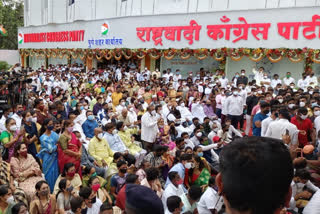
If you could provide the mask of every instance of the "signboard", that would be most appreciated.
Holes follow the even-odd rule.
[[[282,47],[287,48],[302,48],[306,47],[316,49],[320,49],[320,16],[319,7],[292,8],[239,11],[226,11],[205,13],[180,14],[149,16],[140,16],[116,18],[105,20],[83,21],[77,21],[73,23],[32,27],[19,28],[18,34],[19,42],[19,48],[98,48],[102,49],[125,48],[152,48],[163,49],[174,48],[178,49],[185,48],[195,49],[202,48],[219,48],[223,47],[232,48],[246,47],[247,48],[278,48]]]

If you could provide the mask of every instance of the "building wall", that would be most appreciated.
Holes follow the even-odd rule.
[[[69,0],[25,0],[25,26],[39,25],[43,25],[51,23],[60,23],[71,22],[79,20],[92,20],[126,16],[152,15],[176,13],[187,13],[204,12],[217,11],[240,10],[249,10],[269,8],[297,7],[318,6],[320,5],[320,0],[237,0],[129,0],[125,1],[121,0],[74,0],[73,4],[69,5]]]

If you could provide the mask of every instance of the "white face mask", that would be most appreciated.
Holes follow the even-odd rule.
[[[238,96],[238,91],[234,91],[233,94],[234,96]]]
[[[316,116],[319,116],[320,115],[320,111],[318,110],[314,112],[315,117]]]
[[[202,132],[199,132],[195,135],[198,137],[202,137]]]
[[[180,105],[181,107],[185,107],[185,103],[181,103]]]
[[[16,125],[12,125],[11,127],[10,125],[10,131],[15,131],[13,132],[17,131],[17,126]]]
[[[290,104],[287,106],[291,109],[296,105],[294,104]]]
[[[305,185],[306,184],[304,184],[300,182],[296,183],[298,189],[303,189]]]
[[[191,169],[192,167],[192,163],[188,162],[185,164],[184,165],[186,169]]]
[[[115,130],[117,129],[113,130],[112,134],[117,134],[117,130]]]
[[[33,117],[32,120],[32,122],[36,123],[37,121],[37,117]]]
[[[305,107],[305,102],[300,102],[299,105],[301,107]]]
[[[134,110],[132,107],[128,110],[131,112],[135,111]]]
[[[99,133],[97,137],[100,139],[104,138],[103,137],[103,133]]]
[[[156,115],[156,111],[154,110],[150,113],[154,116]]]
[[[278,99],[278,100],[280,104],[283,103],[283,99]]]
[[[300,117],[303,121],[304,120],[309,116],[305,115],[300,115]]]
[[[121,102],[121,106],[125,106],[125,102]]]
[[[11,204],[15,203],[14,198],[13,196],[9,196],[11,197],[7,198],[6,202],[9,204]]]
[[[124,131],[128,130],[128,127],[126,126],[124,126]]]

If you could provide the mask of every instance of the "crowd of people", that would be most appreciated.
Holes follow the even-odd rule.
[[[141,69],[131,61],[112,64],[87,71],[80,65],[50,65],[47,69],[43,67],[36,70],[28,69],[32,82],[27,84],[28,98],[27,104],[2,105],[3,112],[0,122],[0,153],[0,214],[65,214],[94,214],[125,213],[130,214],[229,213],[272,214],[296,213],[313,214],[320,213],[320,152],[320,96],[318,81],[311,70],[302,74],[302,79],[296,81],[289,72],[282,81],[276,73],[271,80],[263,67],[251,70],[256,77],[250,82],[245,70],[238,71],[230,81],[223,70],[213,72],[202,69],[188,73],[188,77],[182,77],[180,70],[173,71],[169,68],[161,72],[157,69],[151,72],[148,68]],[[4,85],[1,91],[5,93],[9,90]]]

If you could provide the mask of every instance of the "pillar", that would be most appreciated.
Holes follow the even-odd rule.
[[[20,55],[21,67],[25,67],[25,55],[23,54]]]

